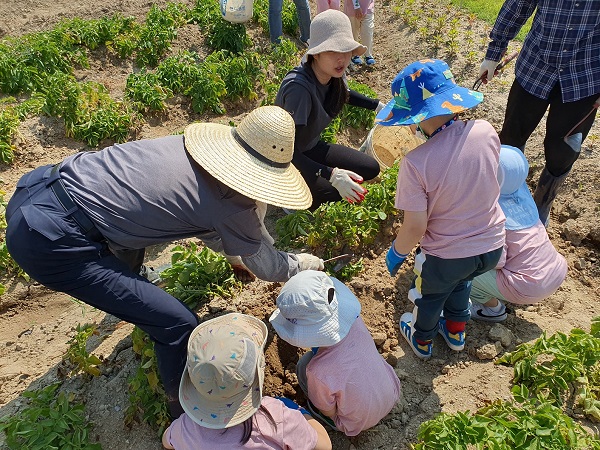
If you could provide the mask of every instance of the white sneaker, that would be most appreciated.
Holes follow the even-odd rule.
[[[473,301],[470,308],[471,318],[477,320],[493,322],[501,322],[507,319],[507,313],[505,305],[501,303],[501,307],[500,311],[493,311],[491,308]]]

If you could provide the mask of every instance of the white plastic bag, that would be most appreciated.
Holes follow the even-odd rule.
[[[226,20],[233,23],[241,23],[246,22],[252,18],[253,12],[253,0],[220,0],[220,5],[222,17]]]

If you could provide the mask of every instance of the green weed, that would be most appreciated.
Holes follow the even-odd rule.
[[[6,444],[9,449],[20,450],[28,449],[101,450],[100,444],[90,442],[90,425],[86,420],[83,404],[74,404],[74,394],[68,394],[61,392],[57,395],[58,384],[54,384],[39,390],[23,392],[23,396],[30,399],[29,405],[14,415],[0,418],[0,430],[6,434]]]
[[[21,120],[17,111],[11,106],[0,109],[0,162],[5,163],[9,163],[13,161],[15,147],[12,143],[13,138],[18,130]]]

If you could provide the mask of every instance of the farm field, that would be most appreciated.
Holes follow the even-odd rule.
[[[501,326],[472,321],[467,326],[467,346],[461,354],[449,350],[441,337],[435,339],[433,360],[419,361],[399,335],[398,322],[402,313],[413,309],[406,296],[412,275],[412,260],[407,261],[395,279],[388,275],[384,259],[393,235],[393,220],[382,221],[377,239],[355,253],[362,257],[364,269],[347,283],[361,301],[363,317],[385,359],[394,366],[402,384],[401,401],[379,425],[352,439],[330,432],[334,450],[407,449],[416,442],[419,426],[440,412],[474,411],[495,401],[511,399],[513,367],[493,364],[497,357],[519,345],[558,332],[569,333],[574,327],[589,331],[593,318],[600,316],[600,124],[598,119],[584,145],[580,158],[557,198],[548,231],[556,248],[566,257],[570,268],[565,282],[555,294],[536,306],[516,307]],[[90,436],[105,449],[162,449],[156,430],[142,422],[124,423],[130,397],[128,382],[140,365],[131,340],[132,326],[43,287],[1,271],[0,281],[7,289],[0,297],[0,417],[20,414],[27,402],[21,393],[62,381],[62,388],[85,404],[85,416],[93,425]],[[434,57],[447,60],[460,84],[472,86],[487,44],[489,25],[442,2],[387,0],[375,4],[375,67],[351,69],[347,78],[370,88],[385,102],[390,98],[390,84],[399,69],[419,58]],[[0,4],[0,40],[50,30],[64,20],[78,18],[85,20],[107,18],[117,13],[143,23],[153,6],[166,7],[168,3],[133,0],[20,0],[3,0]],[[1,189],[9,199],[20,176],[39,165],[56,163],[75,152],[103,148],[114,140],[101,138],[98,146],[66,132],[65,120],[52,115],[32,115],[23,119],[14,138],[14,161],[0,165]],[[256,94],[224,99],[220,105],[200,111],[185,94],[166,95],[162,110],[145,109],[127,131],[127,139],[147,139],[179,132],[192,121],[239,122],[245,114],[273,96],[266,86],[255,88]],[[127,96],[127,80],[131,73],[140,73],[140,58],[120,58],[103,45],[88,53],[89,67],[76,67],[73,73],[77,81],[103,84],[111,98],[121,101]],[[244,286],[231,298],[216,297],[197,306],[199,317],[208,317],[231,310],[253,315],[268,323],[281,284],[256,281]],[[285,395],[302,400],[293,370],[299,353],[276,336],[269,326],[265,394]],[[76,325],[96,322],[98,331],[88,339],[87,351],[101,358],[101,376],[91,377],[81,373],[72,377],[62,360],[76,334]],[[469,117],[487,119],[499,132],[514,68],[513,62],[499,77],[481,88],[486,100]],[[210,52],[205,28],[195,23],[181,24],[161,60],[180,51],[195,52],[205,58]],[[529,181],[533,188],[543,166],[543,123],[527,144],[526,153],[531,165]],[[269,37],[255,20],[246,25],[253,49],[262,55],[270,53]],[[178,243],[147,249],[147,264],[157,268],[170,260],[173,248]],[[359,148],[369,129],[340,129],[337,141]],[[590,432],[598,434],[600,427],[576,410],[567,410]],[[280,209],[271,207],[267,217],[269,229],[275,234],[275,222],[284,216]],[[263,67],[268,79],[276,79],[278,69],[271,64]],[[508,52],[519,49],[519,43],[513,41]],[[8,448],[0,432],[0,449]],[[194,1],[185,0],[183,6],[194,8]],[[300,44],[294,34],[290,42]]]

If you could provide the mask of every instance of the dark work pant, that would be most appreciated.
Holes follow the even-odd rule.
[[[380,171],[380,167],[377,161],[372,157],[364,153],[342,145],[334,144],[330,144],[320,140],[317,145],[309,151],[305,152],[305,156],[317,162],[333,168],[337,167],[355,172],[366,180],[370,180],[376,177]],[[302,175],[309,187],[313,197],[313,203],[310,209],[315,209],[325,202],[338,201],[342,199],[338,191],[333,187],[329,181],[322,177],[315,177],[314,173],[306,173],[301,171]]]
[[[442,310],[446,319],[458,322],[466,322],[470,319],[469,305],[469,296],[471,288],[471,281],[475,277],[495,268],[502,253],[502,247],[481,255],[463,258],[445,259],[430,255],[426,255],[419,249],[415,258],[415,271],[417,275],[413,281],[408,295],[418,308],[417,317],[414,323],[415,330],[414,335],[417,340],[422,341],[433,339],[438,332],[438,323]]]
[[[557,83],[551,91],[548,99],[541,99],[527,92],[515,80],[511,88],[508,99],[503,127],[499,135],[501,143],[523,149],[528,139],[538,125],[549,106],[550,110],[546,122],[546,133],[544,141],[544,147],[546,167],[552,175],[559,176],[569,171],[580,154],[579,149],[573,149],[564,142],[564,138],[572,127],[584,117],[592,109],[593,105],[599,94],[573,102],[562,103],[560,83]],[[592,126],[595,116],[595,111],[571,134],[581,133],[584,141]]]
[[[44,185],[49,172],[48,167],[42,167],[24,176],[17,186],[17,190],[8,204],[6,216],[8,223],[6,237],[8,250],[20,267],[34,279],[48,288],[65,293],[99,309],[137,326],[149,334],[155,345],[159,371],[168,398],[171,414],[177,418],[182,412],[178,399],[178,386],[185,366],[188,336],[198,323],[197,316],[185,305],[141,276],[131,266],[138,266],[144,252],[138,251],[126,252],[129,261],[125,262],[108,250],[106,243],[96,229],[90,236],[83,235],[78,225],[58,202],[54,193]]]

